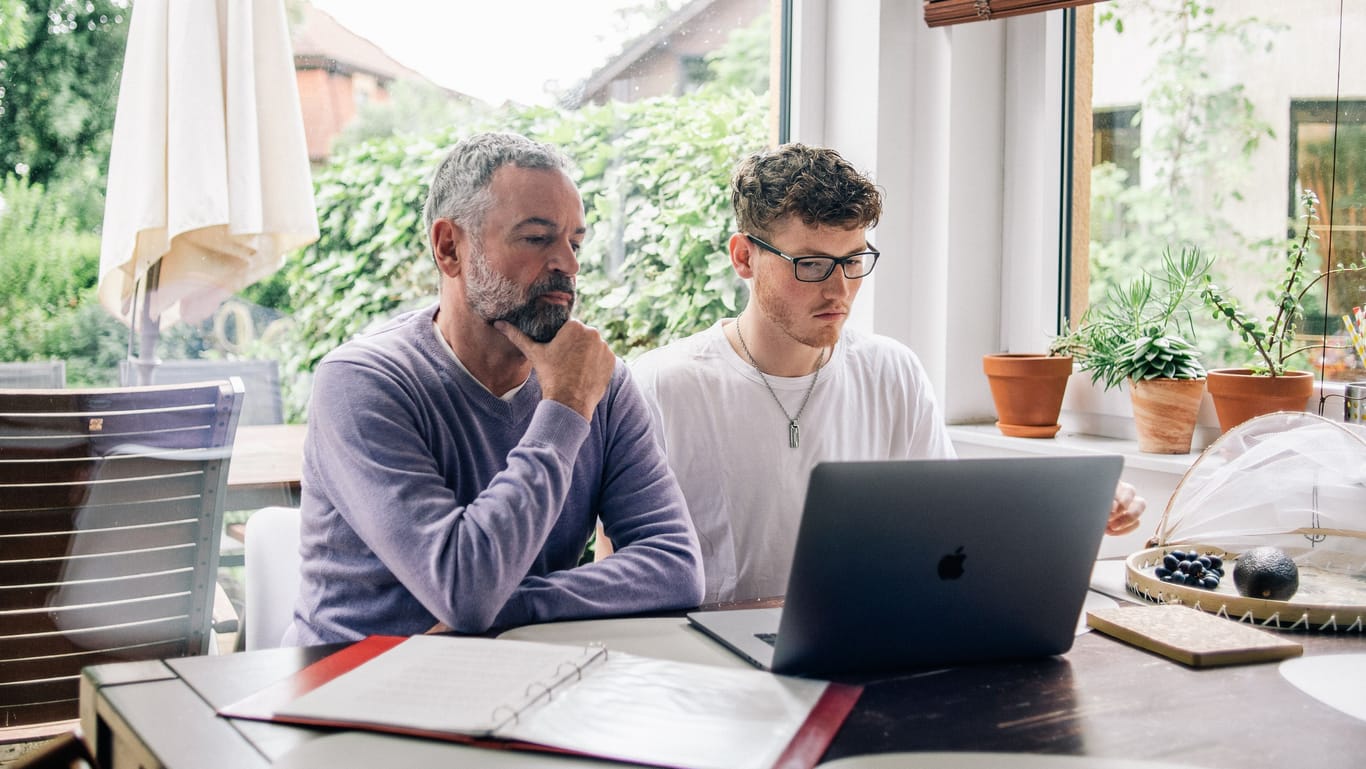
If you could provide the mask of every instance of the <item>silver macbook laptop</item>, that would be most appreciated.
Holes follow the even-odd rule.
[[[813,675],[890,671],[968,662],[1059,654],[1070,649],[1122,465],[1121,456],[1104,456],[821,463],[812,470],[783,608],[706,611],[688,614],[691,623],[754,664],[777,673]]]

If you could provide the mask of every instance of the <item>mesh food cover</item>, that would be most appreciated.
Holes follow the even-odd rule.
[[[1361,629],[1366,612],[1366,426],[1335,422],[1308,413],[1281,412],[1252,419],[1224,434],[1203,452],[1181,481],[1168,504],[1148,549],[1128,559],[1128,588],[1152,600],[1192,604],[1209,611],[1280,625],[1301,622],[1316,629]],[[1181,549],[1220,554],[1230,558],[1257,546],[1279,547],[1294,559],[1300,571],[1300,590],[1286,602],[1239,597],[1228,578],[1214,591],[1159,582],[1152,574],[1165,553]]]

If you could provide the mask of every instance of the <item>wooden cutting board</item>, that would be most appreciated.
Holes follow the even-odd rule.
[[[1098,609],[1087,612],[1087,623],[1096,630],[1126,642],[1194,667],[1204,667],[1273,661],[1302,655],[1304,649],[1301,644],[1282,635],[1181,605],[1165,604],[1149,606]]]

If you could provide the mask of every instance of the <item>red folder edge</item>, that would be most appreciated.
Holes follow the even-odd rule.
[[[822,696],[775,765],[773,769],[809,769],[816,765],[851,712],[863,690],[861,686],[833,683],[829,683]]]
[[[296,699],[398,645],[407,639],[402,636],[369,636],[310,665],[282,680],[246,698],[218,710],[219,715],[252,720],[275,720],[275,712]]]

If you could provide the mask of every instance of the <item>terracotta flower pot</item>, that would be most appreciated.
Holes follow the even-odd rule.
[[[1304,411],[1313,392],[1315,380],[1311,371],[1290,371],[1276,377],[1253,374],[1250,369],[1217,369],[1209,371],[1207,385],[1216,410],[1221,432],[1225,432],[1251,418],[1278,411]]]
[[[1130,381],[1130,392],[1139,447],[1141,452],[1165,454],[1185,454],[1190,452],[1198,412],[1206,386],[1205,379],[1159,379]]]
[[[997,427],[1004,435],[1016,437],[1051,438],[1061,429],[1058,420],[1067,381],[1072,372],[1073,360],[1072,356],[1051,356],[1035,354],[990,354],[983,357],[983,368],[988,378],[998,417]]]

